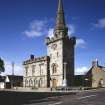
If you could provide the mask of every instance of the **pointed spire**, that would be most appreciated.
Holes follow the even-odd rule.
[[[58,9],[58,15],[59,13],[64,14],[63,5],[62,0],[59,0]]]
[[[67,32],[67,28],[65,22],[64,12],[63,8],[63,4],[62,0],[59,0],[58,7],[57,19],[56,20],[55,33],[56,33],[60,31],[65,31],[66,30]]]

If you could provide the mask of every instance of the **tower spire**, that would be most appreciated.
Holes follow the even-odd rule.
[[[57,16],[55,29],[54,33],[56,34],[60,32],[66,32],[67,35],[67,32],[68,28],[66,27],[65,20],[64,12],[63,8],[63,4],[62,0],[58,0],[58,9]]]

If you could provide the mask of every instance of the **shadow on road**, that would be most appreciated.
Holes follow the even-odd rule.
[[[65,95],[69,95],[70,93],[69,94],[65,93],[46,93],[42,92],[44,93],[40,92],[41,93],[37,92],[39,93],[35,92],[18,92],[4,91],[0,91],[0,105],[24,105],[25,104],[26,105],[34,103],[39,103],[44,102],[55,101],[60,100],[58,98],[52,99],[54,98],[49,98],[47,97],[58,96]]]

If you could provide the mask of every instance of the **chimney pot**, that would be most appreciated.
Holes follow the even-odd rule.
[[[31,61],[32,60],[34,59],[34,55],[31,54],[30,57]]]

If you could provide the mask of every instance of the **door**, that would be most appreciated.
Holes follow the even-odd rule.
[[[104,82],[103,79],[100,79],[99,83],[99,87],[103,87]]]
[[[54,79],[52,81],[52,87],[55,88],[57,87],[57,81],[58,80]]]

